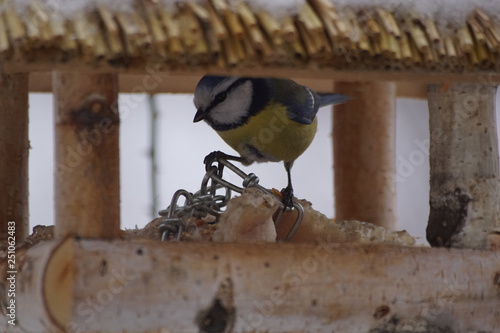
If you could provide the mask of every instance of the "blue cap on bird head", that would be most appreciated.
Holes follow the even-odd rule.
[[[236,81],[239,78],[235,77],[233,78],[225,76],[217,76],[205,75],[198,83],[195,90],[195,95],[203,95],[202,97],[206,97],[205,95],[211,93],[215,88],[221,84],[221,83],[226,82],[229,80],[232,82]]]
[[[198,86],[211,87],[213,87],[217,85],[222,81],[225,79],[227,79],[227,76],[218,76],[206,75],[202,77],[202,79],[198,82]]]

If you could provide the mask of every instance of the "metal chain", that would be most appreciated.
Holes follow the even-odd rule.
[[[167,209],[159,211],[161,218],[159,227],[162,241],[173,239],[179,241],[186,226],[187,220],[193,217],[201,219],[209,215],[216,217],[213,223],[216,223],[223,212],[225,207],[232,196],[232,192],[242,193],[245,188],[257,188],[265,193],[277,196],[274,192],[268,190],[259,184],[259,178],[253,173],[247,174],[230,162],[228,160],[243,161],[242,158],[227,155],[218,151],[210,154],[206,157],[204,161],[206,172],[203,178],[200,189],[194,194],[182,189],[175,192]],[[288,241],[293,238],[303,220],[304,212],[302,205],[294,200],[293,208],[299,212],[293,226],[287,235],[284,240]],[[224,179],[223,176],[224,168],[228,169],[234,173],[242,179],[242,188]],[[276,228],[282,219],[284,208],[282,202],[280,208],[274,219]],[[184,198],[184,204],[178,204],[182,197]]]

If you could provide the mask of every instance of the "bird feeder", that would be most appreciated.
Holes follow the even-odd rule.
[[[499,216],[498,147],[495,123],[494,99],[500,76],[500,5],[490,1],[465,6],[454,19],[416,6],[389,6],[340,1],[310,0],[279,11],[253,1],[204,0],[175,2],[146,0],[78,2],[59,2],[2,0],[0,7],[0,238],[6,245],[2,254],[0,330],[7,332],[375,332],[453,332],[500,331],[500,293]],[[326,87],[355,97],[335,113],[335,197],[339,220],[359,219],[391,229],[396,229],[394,153],[395,96],[428,97],[430,114],[431,210],[426,234],[433,248],[331,242],[325,230],[314,231],[326,237],[279,244],[128,241],[120,239],[119,120],[116,101],[118,92],[192,92],[197,81],[205,74],[289,77],[324,93]],[[55,97],[55,189],[56,207],[55,238],[32,247],[17,247],[28,235],[28,92],[51,91]]]

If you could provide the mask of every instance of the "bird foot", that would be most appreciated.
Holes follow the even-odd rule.
[[[220,151],[214,151],[205,156],[205,157],[203,161],[204,164],[209,165],[218,160],[221,158],[226,158],[230,156]]]
[[[213,151],[204,158],[204,164],[209,165],[216,161],[220,160],[220,159],[237,161],[240,162],[245,163],[246,159],[242,157],[237,156],[229,155],[221,151]]]
[[[287,187],[281,190],[282,199],[282,202],[284,206],[284,210],[293,209],[294,207],[293,199],[294,197],[293,188],[291,187]]]

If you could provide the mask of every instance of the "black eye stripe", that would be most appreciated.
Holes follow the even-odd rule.
[[[215,104],[219,104],[221,103],[225,100],[227,96],[227,92],[225,91],[224,91],[220,93],[215,96],[214,101],[215,102],[217,103]]]
[[[244,83],[249,79],[245,78],[240,78],[233,83],[224,91],[223,91],[216,95],[207,109],[209,110],[220,104],[225,101],[227,97],[231,92],[231,91],[235,89]]]

